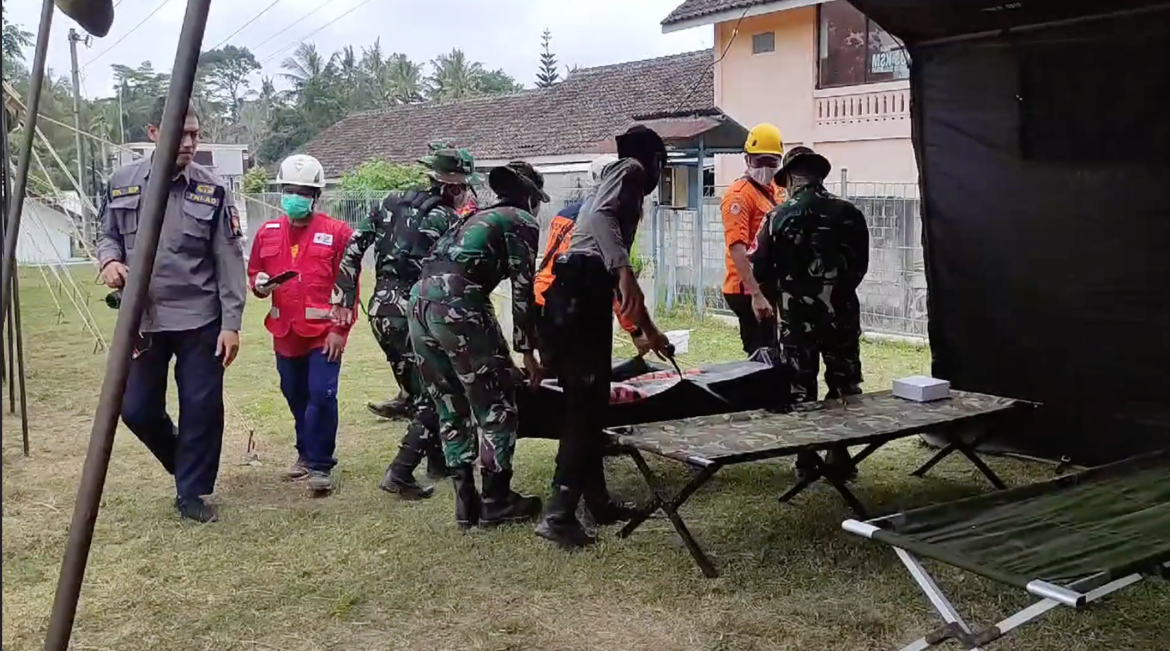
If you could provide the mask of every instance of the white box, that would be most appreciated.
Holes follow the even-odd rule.
[[[686,354],[689,349],[689,339],[691,330],[666,331],[664,334],[670,342],[675,347],[675,354],[679,355]]]
[[[919,402],[928,402],[948,398],[950,386],[948,381],[920,375],[893,380],[893,394],[898,397]]]

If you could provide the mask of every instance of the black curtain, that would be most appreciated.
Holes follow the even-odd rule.
[[[921,176],[934,374],[960,388],[1034,400],[1045,404],[1026,431],[1012,432],[1013,444],[1030,452],[1095,463],[1170,444],[1170,107],[1170,11],[1156,11],[911,47],[914,139]]]

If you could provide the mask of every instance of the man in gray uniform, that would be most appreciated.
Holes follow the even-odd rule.
[[[224,420],[223,373],[236,357],[246,291],[246,278],[239,218],[230,191],[214,173],[193,161],[199,134],[199,121],[193,110],[188,111],[176,163],[176,175],[170,180],[150,180],[151,157],[144,158],[116,170],[111,177],[101,213],[101,229],[97,249],[103,283],[120,290],[134,270],[127,267],[134,250],[142,198],[148,182],[169,182],[170,188],[153,274],[123,400],[122,420],[174,477],[177,491],[176,507],[182,517],[200,522],[214,522],[216,511],[201,498],[214,490],[222,444]],[[167,376],[172,356],[176,359],[175,376],[179,398],[179,424],[176,428],[166,409]],[[157,99],[147,133],[152,142],[158,139],[165,98]]]

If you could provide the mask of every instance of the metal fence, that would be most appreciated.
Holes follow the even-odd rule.
[[[917,184],[850,183],[826,183],[830,191],[853,202],[866,216],[870,233],[870,263],[868,275],[859,290],[862,312],[862,326],[865,331],[926,338],[927,334],[926,283],[921,235],[920,205]],[[725,247],[719,199],[725,188],[716,188],[716,197],[706,198],[700,211],[656,207],[651,213],[650,238],[640,244],[641,253],[653,261],[653,289],[660,308],[693,310],[700,318],[708,313],[729,314],[722,296],[722,285],[725,274]]]

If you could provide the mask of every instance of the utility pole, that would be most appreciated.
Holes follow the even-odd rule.
[[[86,187],[84,169],[84,152],[82,144],[81,95],[77,46],[78,42],[87,42],[89,37],[83,37],[70,27],[68,34],[70,48],[73,97],[73,115],[74,121],[77,164],[77,180],[83,194]],[[81,208],[83,235],[89,240],[89,216],[84,208],[85,202],[85,197],[78,197]]]

